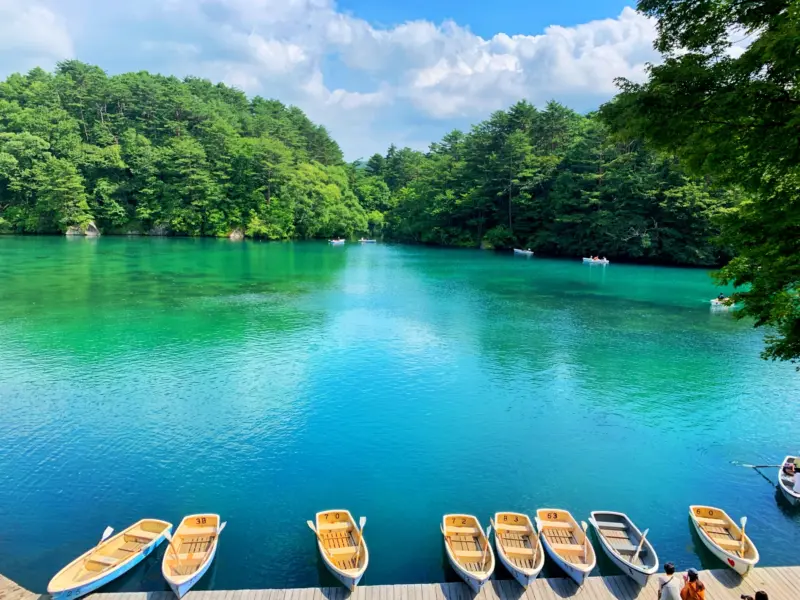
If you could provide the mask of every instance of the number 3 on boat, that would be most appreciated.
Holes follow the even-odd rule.
[[[206,573],[214,558],[216,553],[219,535],[226,526],[226,522],[220,523],[220,516],[215,514],[195,514],[184,518],[173,536],[167,536],[169,547],[165,553],[162,563],[162,574],[172,590],[178,598],[182,598],[197,582]]]

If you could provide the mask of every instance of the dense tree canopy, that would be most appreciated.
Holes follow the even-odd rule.
[[[653,152],[637,141],[618,142],[595,115],[582,116],[554,102],[539,110],[523,101],[464,132],[452,131],[425,152],[393,146],[363,163],[345,164],[340,149],[323,128],[310,122],[299,109],[258,97],[250,99],[237,90],[196,78],[177,79],[140,72],[108,77],[100,68],[67,60],[51,75],[37,68],[26,75],[13,75],[0,85],[0,231],[53,233],[94,223],[103,233],[147,233],[223,236],[237,230],[248,236],[269,239],[305,238],[370,234],[392,240],[455,246],[530,247],[542,254],[575,256],[599,253],[614,258],[698,265],[716,265],[726,254],[713,239],[719,232],[714,219],[737,203],[737,195],[688,176],[672,155]]]
[[[249,235],[273,239],[353,234],[368,231],[368,216],[350,186],[350,167],[344,163],[340,149],[323,127],[315,125],[298,109],[258,97],[249,101],[242,92],[195,78],[179,79],[140,72],[108,77],[101,69],[72,60],[60,64],[53,75],[36,68],[26,75],[14,74],[0,85],[0,228],[16,232],[61,232],[93,222],[105,233],[165,232],[183,235],[226,235],[236,228]]]
[[[639,9],[659,20],[657,47],[664,55],[664,63],[650,68],[648,81],[640,85],[621,79],[621,94],[601,110],[605,121],[624,136],[644,140],[661,150],[676,153],[695,174],[711,176],[726,185],[746,190],[749,199],[724,213],[722,238],[737,254],[721,272],[720,281],[737,285],[736,300],[744,301],[739,317],[754,317],[756,324],[774,326],[764,356],[787,360],[800,359],[800,90],[800,2],[788,0],[704,0],[640,0]]]
[[[720,233],[714,219],[738,201],[737,194],[712,186],[707,180],[690,178],[672,156],[648,151],[640,142],[616,142],[595,115],[584,117],[554,102],[541,111],[521,101],[506,111],[499,111],[466,134],[454,130],[424,153],[390,147],[385,156],[374,155],[358,171],[361,189],[369,189],[377,201],[370,205],[385,213],[387,236],[404,241],[463,246],[489,245],[498,248],[527,247],[544,254],[572,256],[602,254],[608,257],[696,265],[716,265],[725,253],[712,239]],[[369,200],[360,194],[364,206]]]

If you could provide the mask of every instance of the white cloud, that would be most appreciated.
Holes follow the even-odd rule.
[[[389,27],[378,27],[353,15],[340,12],[332,0],[141,0],[130,8],[105,8],[104,28],[113,31],[106,43],[124,43],[152,61],[157,54],[159,71],[180,75],[193,74],[224,81],[251,94],[260,94],[296,104],[329,128],[350,158],[384,150],[384,142],[426,144],[454,126],[463,126],[523,98],[540,105],[553,98],[581,110],[592,109],[615,93],[614,77],[643,78],[646,62],[659,60],[652,46],[656,34],[653,22],[627,7],[616,17],[569,27],[553,25],[538,35],[510,35],[500,32],[487,39],[450,20],[437,25],[420,19]],[[0,50],[44,61],[44,67],[74,53],[70,37],[52,3],[0,0]],[[60,0],[59,11],[85,23],[82,37],[93,36],[91,0]],[[96,43],[85,56],[78,43],[78,57],[116,72]],[[31,64],[15,59],[14,69],[27,68]]]
[[[72,57],[74,52],[72,41],[65,22],[46,3],[27,0],[0,0],[0,68],[7,71],[18,70],[26,71],[35,66],[51,69],[57,61]]]

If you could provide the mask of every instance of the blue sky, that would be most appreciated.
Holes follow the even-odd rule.
[[[258,94],[300,106],[316,121],[328,127],[350,160],[384,151],[390,143],[424,149],[454,127],[464,129],[524,97],[539,107],[552,98],[581,111],[592,110],[615,93],[614,77],[642,80],[647,63],[659,60],[652,47],[655,31],[653,22],[633,10],[630,3],[614,0],[464,2],[455,0],[139,0],[129,3],[94,0],[0,0],[0,77],[37,66],[51,70],[59,59],[74,58],[102,66],[109,74],[142,69],[179,76],[196,75],[238,87],[251,96]]]

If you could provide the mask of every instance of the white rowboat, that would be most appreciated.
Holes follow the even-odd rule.
[[[716,298],[710,300],[710,302],[712,309],[721,310],[728,310],[733,308],[735,304],[729,303],[726,301],[721,301]]]
[[[534,256],[534,252],[530,250],[526,250],[514,248],[513,252],[514,252],[515,255]]]
[[[595,265],[607,265],[611,262],[607,259],[596,259],[584,257],[583,260],[582,258],[583,263]]]
[[[706,547],[718,558],[724,562],[742,576],[747,575],[759,560],[759,554],[755,546],[750,539],[734,521],[723,510],[713,507],[692,505],[689,510],[693,526]],[[746,525],[746,519],[742,518],[742,525]]]
[[[568,511],[559,509],[538,509],[536,518],[541,540],[548,554],[559,567],[563,570],[580,586],[596,565],[596,555],[586,533],[586,523],[579,524]]]
[[[165,540],[165,534],[171,530],[172,524],[164,521],[152,519],[144,519],[132,525],[123,531],[112,537],[113,529],[108,527],[104,533],[99,544],[74,560],[55,575],[48,585],[47,591],[54,600],[74,599],[86,595],[119,577],[138,564]]]
[[[375,244],[376,242],[376,240],[372,239],[365,239],[361,238],[363,239],[359,239],[359,242],[363,244]]]
[[[589,520],[595,531],[605,553],[623,572],[629,576],[639,585],[643,587],[647,585],[649,577],[657,572],[659,561],[654,549],[645,535],[639,530],[628,516],[623,513],[606,511],[593,511]]]
[[[196,514],[185,517],[176,530],[162,561],[162,574],[172,590],[180,600],[205,574],[214,560],[220,534],[226,526],[226,522],[221,522],[220,516],[215,514]]]
[[[347,240],[341,239],[337,239],[333,240],[329,240],[329,244],[334,245],[344,245],[346,241]]]
[[[484,532],[477,518],[471,515],[459,514],[448,514],[443,517],[441,529],[449,562],[454,569],[476,594],[489,579],[495,568],[495,560],[494,553],[488,539],[488,531]]]
[[[521,585],[526,588],[537,578],[544,565],[545,553],[539,540],[538,534],[529,516],[521,513],[507,512],[497,512],[492,523],[494,531],[497,554],[501,562]]]
[[[796,506],[800,504],[800,490],[796,490],[794,483],[794,476],[790,476],[784,472],[783,467],[788,464],[794,464],[796,469],[800,472],[800,457],[787,456],[784,460],[782,465],[778,470],[778,477],[779,487],[783,495],[791,505]]]
[[[363,527],[366,522],[366,517],[361,517],[360,526],[357,526],[350,512],[342,508],[316,513],[316,526],[315,531],[317,535],[318,548],[327,569],[352,592],[361,580],[367,568],[369,561],[369,554],[363,534]]]

